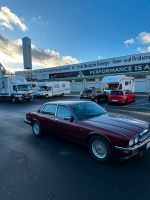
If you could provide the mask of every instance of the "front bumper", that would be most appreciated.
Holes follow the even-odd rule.
[[[131,147],[126,147],[128,148],[123,147],[115,146],[115,150],[120,153],[122,159],[127,159],[136,155],[142,151],[147,149],[150,148],[150,144],[149,146],[150,140],[150,136],[142,142]]]
[[[32,124],[31,121],[30,121],[25,118],[24,121],[26,123],[30,125]]]

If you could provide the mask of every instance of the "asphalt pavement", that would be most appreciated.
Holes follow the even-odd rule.
[[[125,200],[130,199],[143,200],[148,199],[150,194],[149,190],[150,186],[150,149],[141,155],[125,161],[114,160],[109,163],[99,163],[91,158],[86,148],[80,145],[55,136],[47,135],[43,138],[36,138],[33,136],[31,127],[24,123],[25,112],[36,110],[46,101],[52,101],[57,99],[72,100],[79,100],[79,97],[74,95],[61,98],[54,98],[47,100],[38,99],[30,103],[25,102],[17,104],[14,104],[6,102],[0,102],[0,200],[82,200],[101,200],[106,199],[117,200]],[[101,104],[107,111],[125,115],[128,117],[133,117],[150,122],[150,103],[147,97],[139,96],[141,97],[137,97],[136,102],[128,105],[115,105],[111,106],[106,104]]]

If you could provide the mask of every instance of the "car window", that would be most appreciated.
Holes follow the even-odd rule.
[[[91,90],[84,90],[83,93],[91,93],[93,91]]]
[[[114,95],[123,95],[123,91],[111,91],[111,93],[109,94]]]
[[[83,102],[85,103],[80,103],[73,105],[72,104],[72,109],[75,114],[79,120],[82,120],[95,117],[100,116],[106,114],[106,112],[102,107],[97,104],[93,102]]]
[[[61,105],[59,107],[58,105],[57,116],[58,117],[63,118],[63,119],[67,117],[71,117],[72,115],[72,114],[69,109],[68,107]]]
[[[42,113],[53,115],[55,115],[56,110],[57,106],[58,105],[52,104],[49,104],[45,105],[45,106],[42,111]]]
[[[127,94],[131,94],[133,93],[129,90],[126,90],[125,93]]]

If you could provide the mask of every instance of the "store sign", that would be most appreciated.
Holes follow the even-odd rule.
[[[150,63],[145,63],[143,64],[128,65],[113,67],[101,68],[89,70],[83,70],[71,72],[60,73],[50,74],[50,79],[53,78],[58,78],[75,77],[80,77],[96,75],[101,75],[118,74],[134,72],[150,72]]]
[[[99,68],[101,69],[108,68],[117,67],[127,65],[131,65],[147,63],[149,62],[150,64],[150,53],[148,52],[149,53],[137,54],[128,56],[124,56],[113,58],[105,59],[89,62],[81,63],[70,65],[48,68],[44,69],[36,70],[33,71],[33,74],[48,74],[61,73],[70,72],[87,70],[91,70]]]
[[[103,68],[99,69],[89,70],[89,72],[85,72],[89,75],[94,75],[109,74],[124,73],[133,72],[146,71],[150,71],[150,63],[146,63],[144,64],[128,65],[116,67],[107,68]]]

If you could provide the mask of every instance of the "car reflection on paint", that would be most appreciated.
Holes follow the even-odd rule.
[[[114,114],[110,114],[105,111],[102,107],[95,103],[90,101],[57,101],[55,102],[50,102],[43,105],[38,111],[34,112],[30,112],[26,114],[25,122],[31,125],[33,130],[34,135],[38,137],[44,135],[42,134],[46,131],[51,134],[57,134],[64,137],[80,142],[87,145],[89,151],[94,158],[99,161],[107,161],[111,159],[114,155],[118,155],[121,159],[126,159],[138,154],[141,151],[150,147],[150,135],[149,124],[145,122],[134,119],[128,119],[124,117],[119,117]]]

